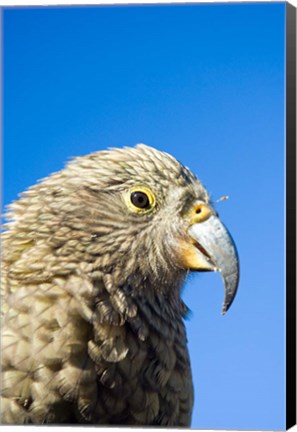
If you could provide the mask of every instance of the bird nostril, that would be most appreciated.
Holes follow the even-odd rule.
[[[195,213],[198,215],[202,215],[206,213],[208,209],[205,205],[201,204],[198,204],[195,208]]]
[[[198,203],[193,207],[192,212],[192,217],[194,217],[195,223],[200,222],[202,222],[208,219],[211,215],[211,209],[205,204]]]

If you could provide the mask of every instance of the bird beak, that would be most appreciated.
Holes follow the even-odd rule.
[[[188,233],[192,240],[196,251],[196,268],[191,268],[197,270],[216,271],[220,272],[224,282],[225,292],[222,314],[225,314],[231,305],[235,297],[237,291],[239,279],[239,260],[235,244],[230,234],[219,218],[210,211],[204,219],[192,224],[189,229]]]

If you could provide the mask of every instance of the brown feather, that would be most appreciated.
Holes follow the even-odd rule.
[[[181,288],[188,271],[180,267],[176,258],[179,238],[184,229],[183,210],[192,199],[209,200],[207,193],[197,178],[170,155],[143,145],[134,148],[114,149],[76,158],[61,171],[50,176],[23,193],[22,197],[10,206],[4,239],[3,271],[2,386],[1,420],[3,424],[83,423],[190,426],[193,399],[192,379],[183,318],[185,309],[180,298]],[[134,185],[142,185],[152,190],[156,198],[156,206],[153,211],[142,215],[133,212],[126,205],[125,196]]]

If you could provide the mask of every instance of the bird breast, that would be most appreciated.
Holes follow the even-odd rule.
[[[160,300],[153,296],[128,295],[122,287],[115,288],[110,275],[104,275],[97,271],[93,280],[86,276],[86,267],[67,277],[57,276],[49,282],[36,285],[30,283],[14,290],[8,298],[9,308],[5,318],[3,336],[3,397],[2,422],[7,423],[55,423],[140,424],[156,424],[186,426],[190,424],[193,399],[191,374],[184,327],[181,316],[177,320],[161,306]]]

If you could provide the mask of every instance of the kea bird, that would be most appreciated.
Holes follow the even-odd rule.
[[[181,298],[181,290],[189,271],[220,271],[224,281],[225,291],[223,314],[227,311],[236,294],[239,275],[238,255],[233,240],[214,209],[206,190],[194,174],[169,154],[142,144],[135,147],[105,150],[74,159],[62,170],[49,176],[23,193],[20,199],[10,205],[3,239],[2,348],[2,377],[1,424],[74,424],[145,425],[190,426],[193,405],[193,387],[184,321],[187,309]]]

